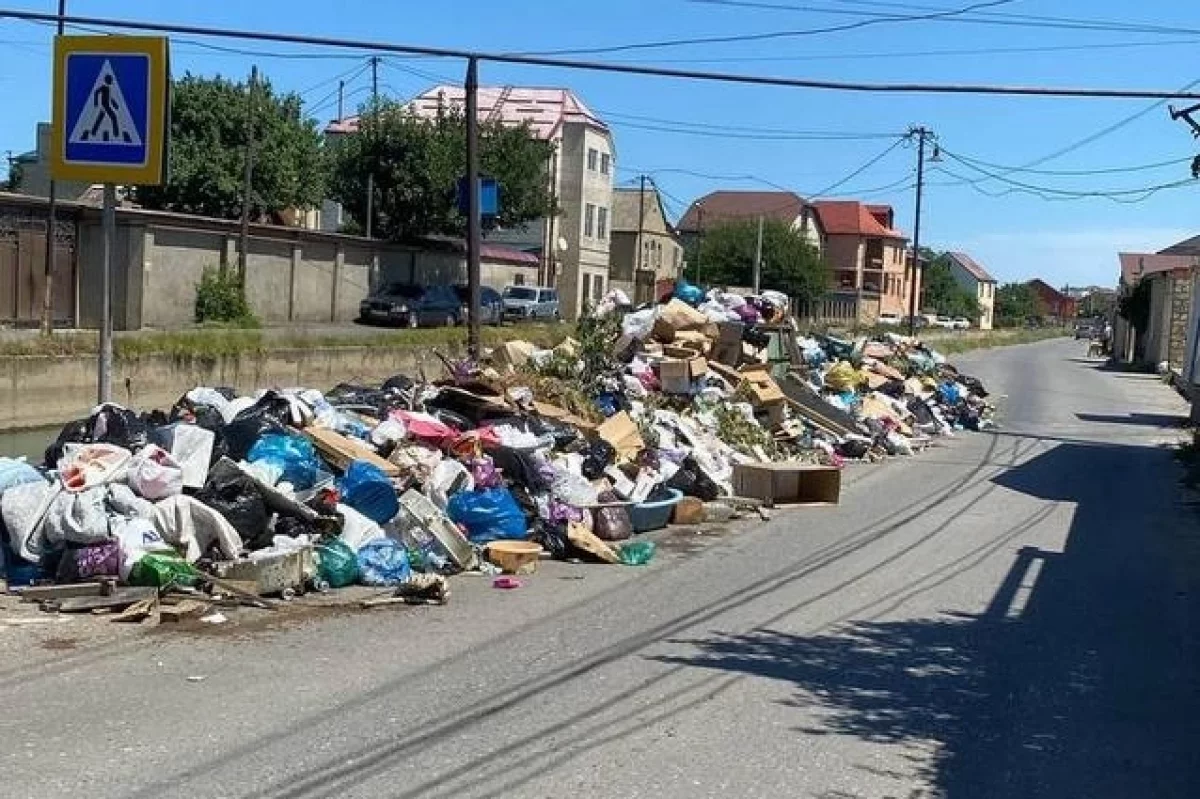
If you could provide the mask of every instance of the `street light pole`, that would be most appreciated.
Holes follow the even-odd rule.
[[[912,269],[910,284],[909,323],[909,336],[915,336],[918,299],[920,292],[920,240],[926,139],[933,137],[933,133],[923,126],[910,129],[908,136],[918,138],[918,154],[913,243]]]
[[[48,210],[46,233],[44,271],[44,288],[41,319],[41,334],[47,336],[51,335],[53,330],[53,287],[56,257],[57,203],[57,182],[52,178],[49,183]],[[58,5],[57,36],[63,36],[65,31],[66,0],[59,0]]]

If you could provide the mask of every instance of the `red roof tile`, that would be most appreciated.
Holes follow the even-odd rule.
[[[1118,253],[1121,269],[1121,278],[1124,283],[1131,285],[1135,283],[1142,277],[1149,274],[1180,269],[1188,269],[1196,265],[1197,258],[1189,255],[1170,255],[1135,253]]]
[[[697,232],[703,228],[710,228],[719,221],[763,217],[775,219],[792,225],[801,215],[806,202],[795,193],[782,191],[770,192],[748,191],[715,191],[703,197],[692,204],[679,222],[678,229],[687,232]]]
[[[815,201],[814,205],[827,235],[850,235],[906,239],[903,233],[880,223],[875,214],[883,215],[884,210],[890,217],[891,207],[876,205],[867,206],[857,201]]]
[[[947,255],[956,262],[979,282],[986,282],[995,283],[996,281],[985,269],[966,253],[960,252],[948,252]]]

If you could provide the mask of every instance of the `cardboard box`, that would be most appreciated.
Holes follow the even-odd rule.
[[[661,341],[667,343],[674,341],[678,333],[686,331],[696,331],[703,330],[709,323],[705,315],[678,299],[673,299],[666,305],[661,307],[653,328],[653,335]]]
[[[671,394],[686,394],[690,393],[693,381],[702,377],[708,372],[708,363],[705,358],[698,356],[686,359],[672,359],[661,361],[659,365],[659,376],[664,392]]]
[[[722,322],[717,325],[718,331],[711,355],[714,360],[731,367],[736,367],[741,359],[742,349],[742,337],[744,329],[744,323]]]
[[[841,471],[833,467],[792,463],[734,464],[732,483],[734,495],[761,500],[768,507],[779,505],[794,505],[825,506],[838,504],[840,497]]]
[[[507,341],[493,350],[492,359],[495,364],[501,367],[510,366],[517,368],[525,365],[528,361],[530,356],[536,349],[532,343],[522,340]]]
[[[611,445],[617,451],[618,461],[634,459],[644,446],[639,429],[636,424],[626,412],[622,411],[610,417],[596,429],[596,434]]]

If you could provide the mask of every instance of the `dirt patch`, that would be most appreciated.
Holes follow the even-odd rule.
[[[62,651],[73,650],[77,648],[79,643],[78,639],[72,638],[61,638],[53,637],[42,640],[39,644],[42,649],[53,651]]]
[[[389,611],[383,609],[371,610],[360,607],[358,603],[360,597],[343,601],[303,603],[299,601],[278,604],[274,611],[248,607],[228,608],[213,607],[211,613],[219,612],[228,620],[218,624],[203,622],[197,617],[184,619],[178,622],[163,622],[147,630],[147,634],[172,636],[184,634],[194,637],[244,639],[284,631],[304,624],[342,616],[369,614]]]

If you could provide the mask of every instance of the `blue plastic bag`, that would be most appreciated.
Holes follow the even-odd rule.
[[[0,457],[0,494],[12,487],[32,482],[37,482],[45,480],[38,471],[23,460],[5,457]]]
[[[694,307],[699,306],[705,299],[703,290],[697,286],[691,284],[685,280],[680,280],[675,288],[673,296],[685,303]]]
[[[408,580],[411,575],[411,568],[407,552],[403,547],[392,539],[384,538],[365,544],[359,551],[357,555],[360,582],[365,585],[374,586],[395,586]]]
[[[250,463],[264,461],[277,467],[282,470],[282,480],[288,482],[297,490],[307,490],[314,485],[318,470],[318,459],[312,443],[307,438],[283,433],[269,433],[262,436],[252,447],[247,457]]]
[[[482,544],[501,539],[514,540],[526,539],[528,533],[525,515],[507,488],[495,488],[483,491],[464,491],[454,495],[448,501],[447,512],[450,519],[466,528],[468,537],[473,543]]]
[[[961,393],[957,384],[948,381],[938,386],[938,394],[940,399],[946,404],[953,406],[957,405],[961,398]]]
[[[399,503],[395,489],[387,476],[382,470],[370,463],[363,461],[354,461],[337,484],[344,503],[378,524],[385,524],[395,518],[399,511]]]

